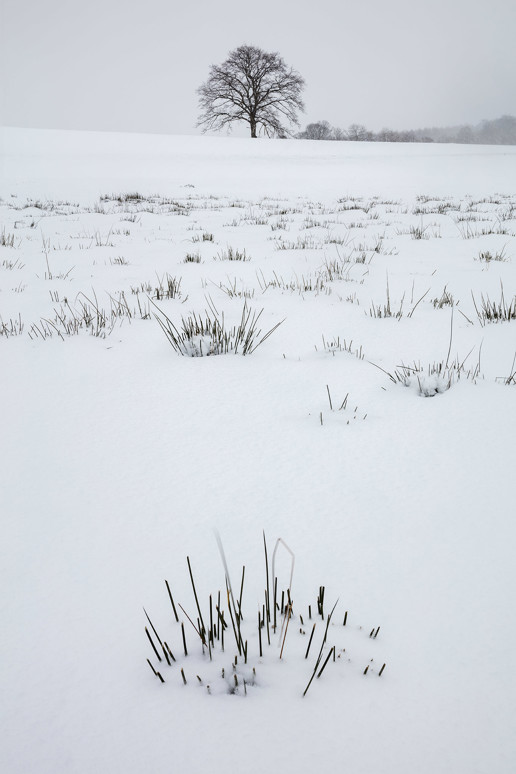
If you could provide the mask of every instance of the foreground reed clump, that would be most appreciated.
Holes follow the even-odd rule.
[[[190,557],[186,559],[188,579],[192,592],[192,605],[189,611],[175,599],[169,581],[165,580],[166,592],[171,611],[169,619],[162,629],[162,638],[145,608],[145,636],[150,650],[147,662],[153,674],[160,683],[201,688],[209,695],[226,693],[246,696],[252,687],[270,685],[295,670],[293,681],[305,697],[314,681],[324,675],[340,682],[346,670],[357,674],[382,676],[386,665],[377,655],[379,626],[363,628],[352,623],[347,610],[340,621],[336,621],[337,599],[328,612],[325,605],[326,586],[320,585],[313,605],[295,605],[292,590],[295,558],[293,553],[281,538],[277,540],[270,560],[265,534],[263,544],[265,568],[262,602],[253,615],[244,614],[243,605],[246,569],[244,564],[237,587],[232,585],[222,542],[217,538],[224,571],[224,585],[203,601],[199,594]],[[290,560],[289,578],[285,588],[278,587],[278,549]],[[285,576],[283,556],[281,574]]]

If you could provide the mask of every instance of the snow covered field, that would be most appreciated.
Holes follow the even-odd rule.
[[[516,767],[514,473],[516,321],[490,321],[484,314],[516,315],[516,147],[367,144],[111,135],[3,129],[0,184],[0,362],[2,378],[1,481],[2,773],[238,771],[510,774]],[[216,640],[212,662],[182,610],[189,653],[184,657],[180,624],[174,617],[163,579],[196,625],[198,615],[185,557],[190,559],[203,616],[209,617],[208,595],[226,587],[214,530],[220,532],[236,597],[245,565],[242,625],[249,643],[247,666],[239,656],[237,693],[231,693],[236,642],[229,624],[223,654]],[[240,321],[244,305],[258,314],[262,334],[282,323],[250,356],[184,357],[174,352],[156,319],[157,307],[175,325],[207,310],[228,328]],[[279,627],[259,656],[257,614],[265,600],[264,529],[270,558],[278,537],[294,552],[293,611],[280,660]],[[178,661],[158,663],[147,637],[144,608]],[[320,650],[328,614],[337,600],[322,658],[336,645],[336,655],[302,698]],[[287,587],[291,558],[280,544],[275,565],[283,587]],[[325,586],[324,620],[316,615],[319,587]],[[152,674],[146,658],[163,674],[164,684]],[[305,660],[309,636],[317,620],[313,644]]]

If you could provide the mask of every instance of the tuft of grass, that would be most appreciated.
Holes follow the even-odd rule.
[[[182,278],[171,277],[167,272],[164,277],[160,278],[157,274],[158,284],[152,297],[157,300],[180,298],[182,294],[180,289]]]
[[[455,302],[452,294],[447,290],[445,285],[442,295],[438,299],[437,297],[432,300],[433,307],[437,309],[441,309],[447,306],[453,307],[456,302]]]
[[[193,236],[191,241],[194,243],[203,242],[214,242],[214,236],[212,233],[208,232],[204,232],[201,234],[196,234]]]
[[[3,268],[7,270],[22,269],[24,268],[25,264],[21,263],[19,259],[14,260],[16,261],[11,261],[5,258],[0,265]]]
[[[54,307],[54,316],[50,318],[42,318],[31,325],[28,334],[31,339],[49,339],[56,335],[64,341],[65,337],[78,335],[81,331],[85,331],[98,338],[104,338],[112,332],[116,324],[120,324],[125,320],[130,321],[134,318],[147,319],[151,318],[149,303],[142,303],[137,294],[137,308],[131,308],[123,292],[117,293],[115,297],[108,294],[109,302],[109,309],[103,308],[100,304],[95,293],[90,298],[81,292],[77,296],[72,305],[65,297],[59,307]],[[58,296],[50,294],[54,301],[58,301]]]
[[[500,252],[491,253],[489,250],[480,251],[478,255],[478,260],[487,264],[488,264],[492,261],[506,262],[508,259],[505,253],[505,245]]]
[[[462,361],[458,358],[453,362],[440,361],[429,364],[425,369],[420,362],[411,366],[399,365],[393,372],[388,374],[391,381],[410,387],[416,386],[419,395],[425,397],[431,397],[445,392],[450,389],[454,382],[461,379],[466,379],[475,383],[479,375],[479,362],[473,369],[466,369],[465,364],[468,356]]]
[[[183,262],[186,263],[201,263],[201,257],[199,253],[195,253],[188,253],[185,257]]]
[[[229,278],[227,284],[221,283],[218,286],[228,297],[233,298],[250,298],[254,297],[255,291],[253,287],[253,289],[243,288],[237,288],[237,281],[235,277],[232,282]]]
[[[395,310],[391,308],[389,285],[387,277],[386,290],[386,303],[382,305],[376,305],[372,302],[369,312],[369,316],[376,318],[393,318],[400,320],[403,315],[404,294],[401,299],[399,309]]]
[[[496,377],[496,381],[500,382],[506,385],[516,385],[516,351],[512,363],[510,371],[508,375],[503,377]]]
[[[501,293],[499,301],[492,301],[489,297],[482,294],[478,305],[473,294],[472,295],[474,306],[480,323],[483,327],[488,323],[510,321],[516,319],[516,294],[509,303],[506,301],[502,282],[501,285]]]
[[[299,234],[296,241],[287,241],[280,238],[275,241],[275,247],[277,251],[298,250],[316,250],[323,249],[324,244],[323,242],[312,237],[301,237]]]
[[[248,305],[246,299],[243,306],[239,323],[229,328],[225,323],[224,312],[220,315],[210,300],[207,308],[203,313],[191,313],[186,317],[182,317],[180,327],[176,326],[172,321],[157,305],[152,302],[156,310],[155,317],[172,347],[177,353],[184,356],[197,357],[232,353],[246,355],[250,355],[281,325],[282,321],[276,324],[264,334],[258,327],[259,319],[263,311],[257,312],[252,310]]]
[[[6,233],[5,228],[3,228],[0,234],[0,246],[2,246],[14,248],[14,241],[15,237],[14,234]]]
[[[96,231],[94,236],[96,245],[98,247],[114,247],[114,243],[111,241],[111,237],[113,229],[112,227],[104,238],[99,231]]]
[[[160,684],[169,683],[195,690],[202,686],[204,695],[208,696],[228,694],[243,697],[250,695],[253,686],[270,684],[269,680],[262,681],[262,675],[273,665],[274,675],[278,676],[281,668],[298,668],[300,672],[299,689],[305,696],[310,686],[324,675],[326,681],[343,669],[380,677],[386,664],[378,655],[380,626],[349,626],[347,609],[341,626],[333,621],[338,599],[328,612],[325,608],[325,586],[319,586],[315,602],[318,620],[311,625],[312,605],[302,605],[294,604],[292,589],[295,555],[281,538],[277,538],[270,561],[264,533],[265,583],[250,595],[259,599],[257,615],[244,614],[243,596],[246,566],[242,566],[241,580],[238,587],[232,584],[225,553],[220,537],[216,532],[216,537],[224,573],[223,591],[203,595],[188,555],[186,561],[195,604],[189,611],[173,597],[169,582],[165,579],[166,593],[172,607],[167,621],[157,627],[144,607],[145,619],[142,626],[150,657],[145,660]],[[276,555],[280,549],[290,555],[290,575],[277,572]],[[360,659],[349,658],[354,643],[363,651]],[[289,651],[288,663],[282,659],[285,648]],[[185,671],[196,676],[197,680],[187,680]],[[309,657],[315,661],[315,665],[306,663]],[[313,640],[319,641],[311,652]],[[368,665],[364,673],[363,662]],[[279,576],[283,578],[279,587]]]
[[[20,314],[17,319],[10,318],[8,322],[4,321],[0,315],[0,337],[3,336],[6,338],[19,335],[23,332],[24,326]]]
[[[336,352],[340,352],[345,351],[361,360],[364,360],[364,353],[361,344],[358,348],[353,346],[353,340],[346,341],[346,339],[341,340],[339,336],[333,338],[329,340],[326,340],[323,334],[322,338],[325,351],[330,353],[334,356]]]
[[[228,246],[227,249],[222,251],[215,256],[215,260],[226,261],[251,261],[250,257],[246,253],[245,249],[241,251],[230,246]]]
[[[427,233],[428,229],[428,226],[423,226],[422,220],[419,226],[411,225],[409,231],[410,235],[412,239],[417,240],[429,239],[429,234]]]

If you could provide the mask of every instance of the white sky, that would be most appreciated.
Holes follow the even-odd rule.
[[[345,4],[342,0],[262,0],[254,3],[240,0],[101,0],[0,0],[1,124],[14,126],[191,134],[198,133],[196,88],[206,79],[210,64],[223,62],[230,50],[246,42],[278,53],[306,79],[305,111],[300,124],[322,119],[342,128],[356,121],[375,131],[385,126],[396,129],[469,123],[516,112],[516,1],[492,0],[488,3],[468,0],[372,0]]]

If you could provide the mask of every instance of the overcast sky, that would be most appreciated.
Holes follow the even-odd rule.
[[[471,123],[516,112],[516,0],[353,0],[141,0],[0,0],[1,121],[8,126],[196,134],[197,88],[207,77],[210,64],[223,62],[229,51],[244,43],[277,52],[306,79],[305,111],[300,124],[323,119],[343,128],[356,121],[376,131],[384,127],[403,129]]]

